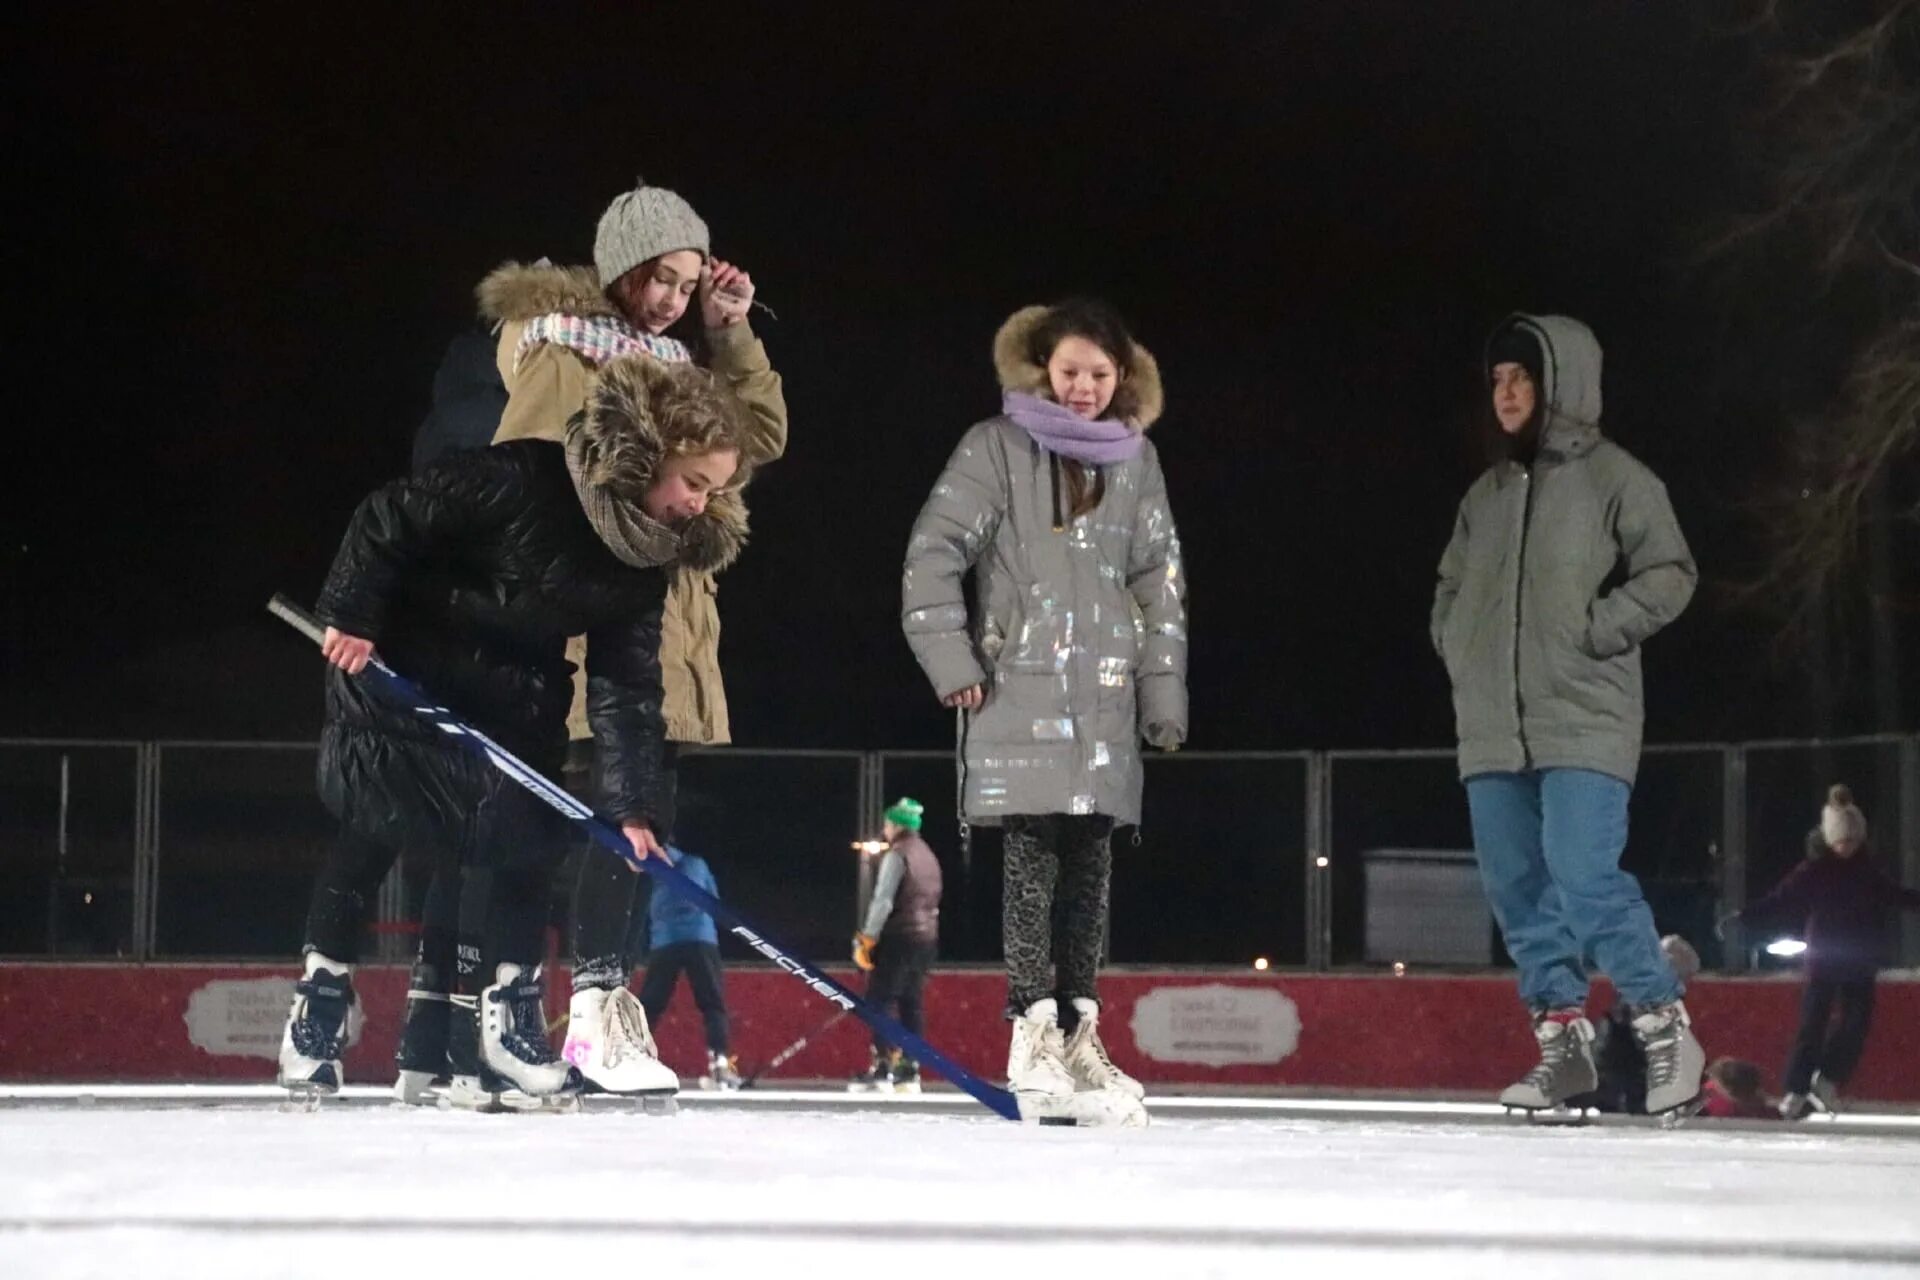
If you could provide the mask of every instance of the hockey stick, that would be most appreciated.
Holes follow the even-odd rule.
[[[1003,1118],[1018,1121],[1021,1117],[1014,1094],[982,1080],[838,982],[795,957],[744,921],[736,911],[699,887],[665,860],[638,858],[621,830],[427,695],[419,687],[387,666],[375,653],[358,675],[382,694],[427,719],[459,745],[483,759],[583,830],[592,840],[700,908],[723,927],[842,1012],[851,1013]],[[275,594],[267,609],[317,644],[324,639],[324,626],[308,611],[282,595]]]
[[[758,1067],[742,1081],[741,1089],[751,1088],[764,1075],[781,1066],[807,1048],[812,1040],[822,1035],[842,1020],[849,1011],[841,1008],[824,1021],[811,1029]]]

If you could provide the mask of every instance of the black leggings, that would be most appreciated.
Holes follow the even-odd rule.
[[[493,981],[496,965],[510,962],[528,970],[542,962],[546,891],[552,872],[551,860],[501,867],[449,867],[443,857],[429,886],[412,985],[416,990],[476,994]],[[394,848],[343,828],[316,882],[309,909],[305,948],[347,965],[358,962],[370,908],[398,855]]]
[[[874,968],[868,978],[866,995],[869,1002],[885,1012],[892,1012],[897,1005],[897,1018],[903,1027],[916,1035],[924,1036],[923,986],[937,951],[936,943],[883,936],[874,952]],[[893,1047],[876,1029],[871,1040],[875,1052],[883,1054]]]
[[[730,1022],[725,1000],[720,952],[716,944],[700,942],[672,943],[655,949],[649,956],[639,995],[650,1025],[656,1025],[670,1002],[681,973],[686,973],[695,1003],[703,1018],[707,1045],[710,1052],[724,1054],[728,1051]]]
[[[1784,1087],[1789,1093],[1807,1093],[1815,1070],[1838,1086],[1844,1086],[1852,1076],[1870,1031],[1875,995],[1875,979],[1870,977],[1851,980],[1810,979],[1804,989],[1800,1025],[1785,1073]],[[1838,1024],[1828,1035],[1829,1019],[1837,998],[1840,1012]]]
[[[490,983],[493,965],[503,960],[531,968],[543,954],[540,936],[551,869],[543,868],[537,890],[517,877],[486,877],[474,884],[471,869],[449,869],[437,865],[423,905],[421,943],[412,984],[416,990],[446,993],[454,989],[456,936],[468,952],[457,972],[478,972]],[[630,917],[640,897],[641,876],[596,844],[584,848],[573,898],[573,926],[575,938],[574,988],[625,985],[630,968],[625,940]],[[564,778],[570,793],[582,799],[590,797],[590,744],[571,745]],[[507,898],[493,907],[500,957],[483,966],[477,958],[488,936],[486,893],[503,890]],[[672,813],[677,747],[666,744],[665,796],[659,812]],[[581,938],[591,940],[597,950],[581,961]]]
[[[343,826],[316,880],[309,908],[306,931],[306,950],[320,952],[333,961],[349,964],[358,962],[364,929],[381,885],[396,860],[398,849],[355,833]]]
[[[1019,1016],[1037,1000],[1056,996],[1065,1025],[1071,1025],[1070,1003],[1073,998],[1097,999],[1097,980],[1105,942],[1110,903],[1112,818],[1102,815],[1009,815],[1004,821],[1003,946],[1008,975],[1007,1016]],[[1052,926],[1057,902],[1062,934],[1056,956]]]
[[[581,859],[572,902],[573,987],[576,991],[591,987],[613,988],[626,985],[633,965],[628,944],[635,911],[642,908],[646,898],[641,887],[646,877],[631,870],[624,862],[594,847]],[[663,842],[670,836],[677,788],[677,745],[668,743],[662,773],[663,792],[655,807],[661,818],[659,835]]]

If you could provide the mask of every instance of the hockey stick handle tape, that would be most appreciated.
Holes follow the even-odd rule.
[[[284,594],[276,593],[267,604],[268,611],[292,626],[318,645],[324,638],[324,628],[316,617]]]

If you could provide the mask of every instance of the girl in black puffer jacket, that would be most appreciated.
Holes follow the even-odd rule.
[[[340,822],[340,839],[317,884],[308,920],[305,964],[280,1051],[282,1084],[323,1093],[338,1087],[341,1034],[352,999],[350,976],[368,906],[402,846],[464,873],[450,1055],[455,1101],[484,1107],[509,1090],[535,1095],[567,1091],[577,1078],[547,1047],[536,975],[548,881],[572,839],[566,821],[503,775],[453,744],[430,720],[380,698],[354,678],[373,650],[454,712],[545,773],[557,771],[564,754],[572,668],[563,655],[567,636],[589,634],[588,689],[601,809],[620,823],[638,856],[661,856],[656,811],[664,738],[659,650],[667,566],[715,568],[731,560],[745,541],[745,512],[738,499],[740,408],[703,370],[633,358],[609,361],[563,443],[527,441],[453,454],[423,473],[376,490],[357,509],[318,602],[330,670],[318,772],[320,796]]]

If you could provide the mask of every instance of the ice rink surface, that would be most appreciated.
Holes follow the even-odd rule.
[[[1147,1131],[1023,1127],[956,1106],[810,1109],[703,1105],[663,1119],[602,1108],[573,1115],[472,1115],[339,1103],[307,1115],[261,1103],[210,1108],[14,1101],[0,1109],[0,1277],[53,1277],[365,1277],[448,1280],[455,1276],[944,1277],[1009,1280],[1034,1265],[1107,1277],[1305,1276],[1494,1277],[1684,1276],[1689,1280],[1920,1275],[1920,1132],[1849,1132],[1837,1127],[1547,1128],[1481,1118],[1313,1118],[1164,1112]]]

